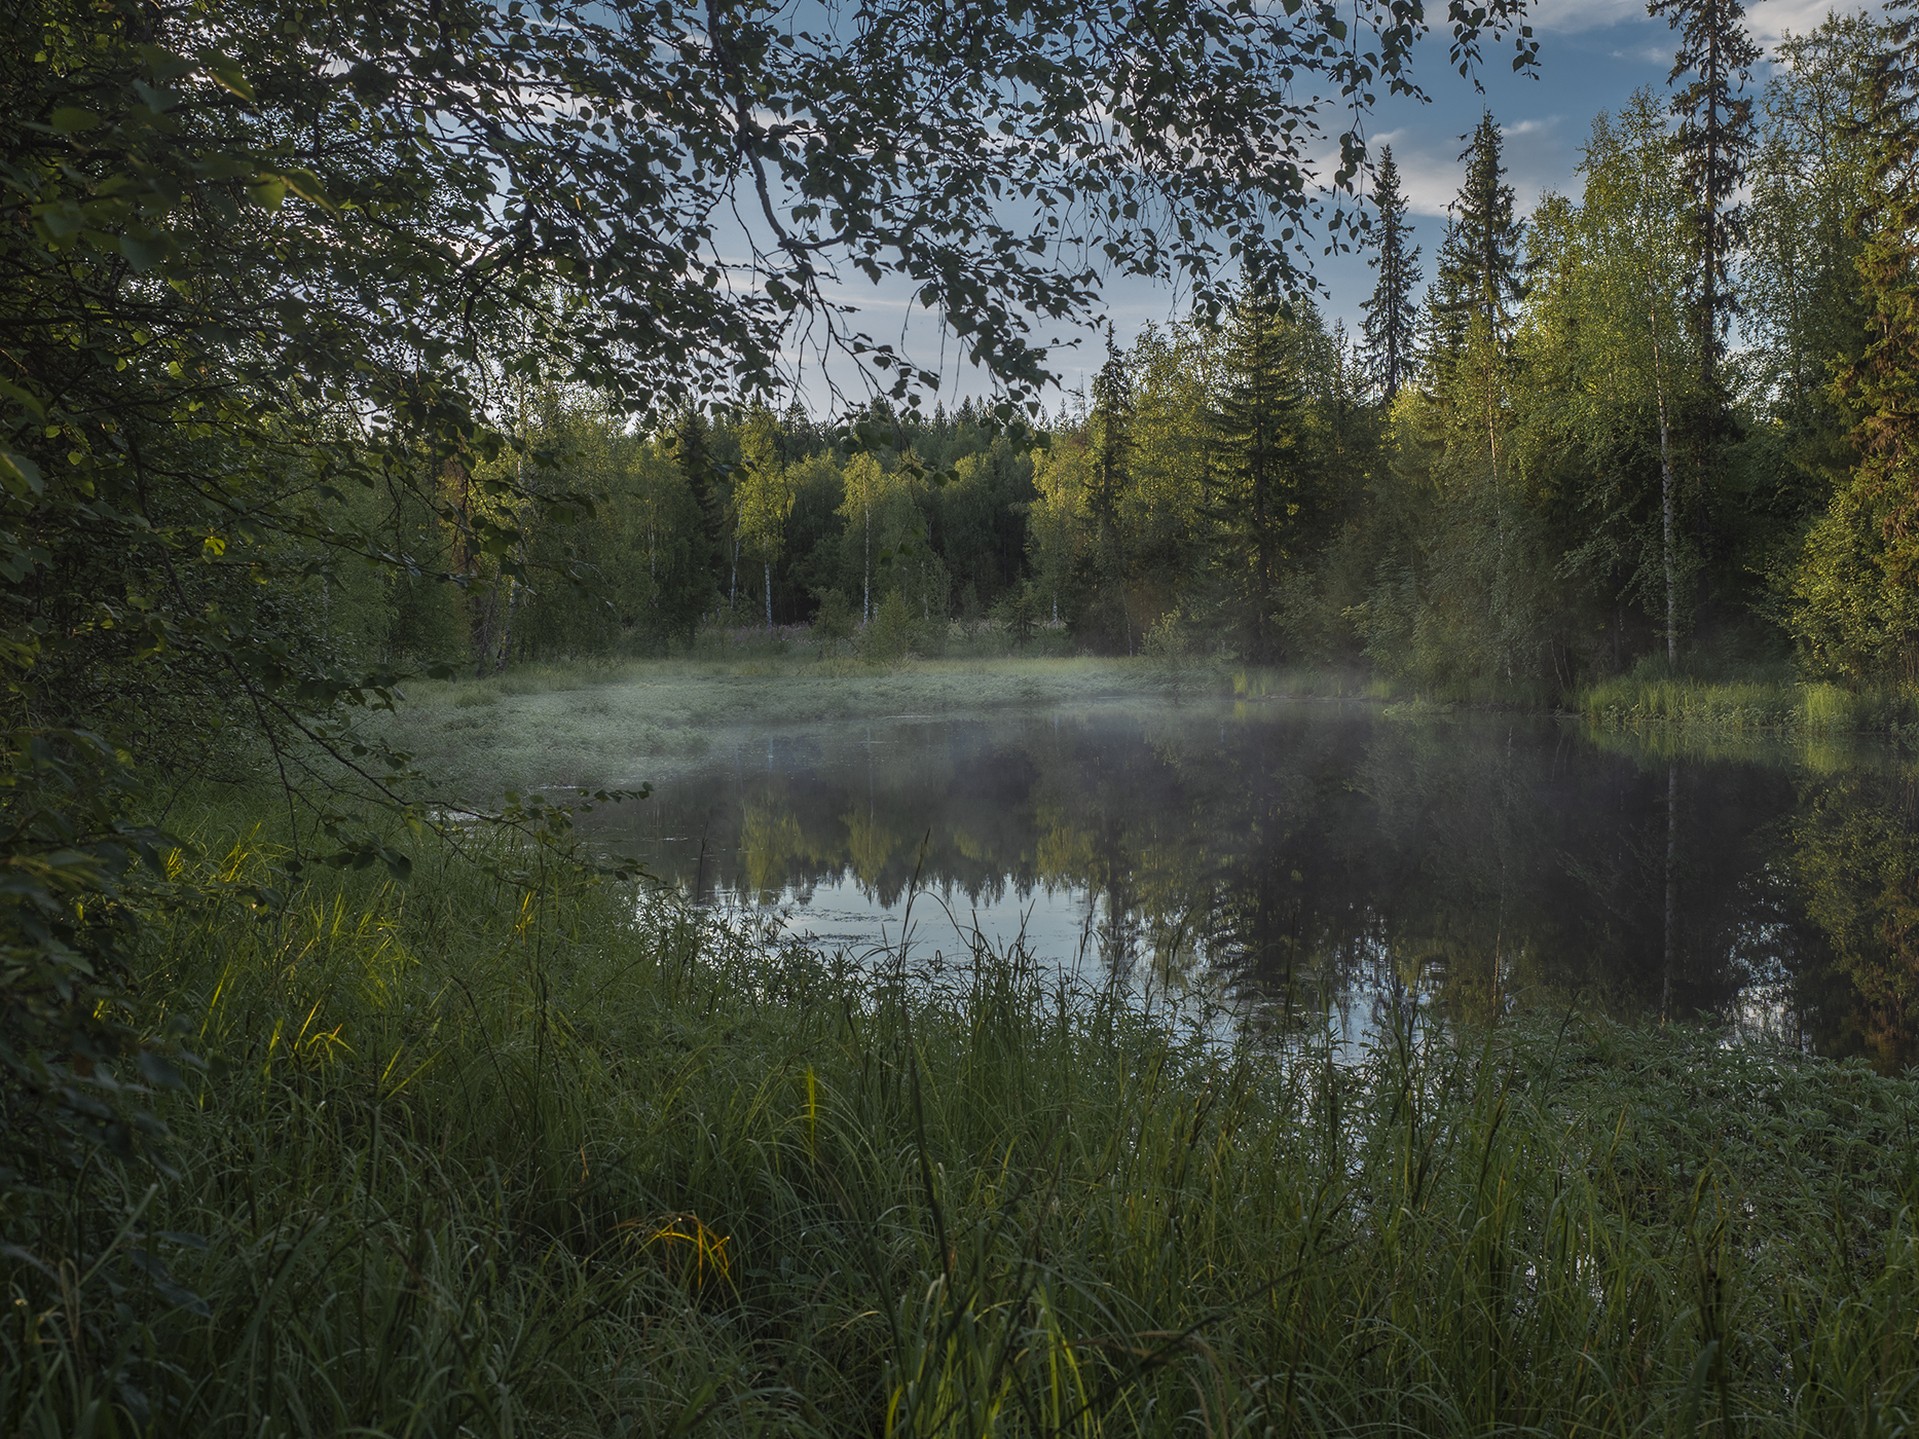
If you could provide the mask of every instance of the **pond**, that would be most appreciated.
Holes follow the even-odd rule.
[[[1045,962],[1114,974],[1135,987],[1215,993],[1278,1024],[1364,1036],[1398,1006],[1472,1019],[1527,1006],[1582,1006],[1626,1018],[1699,1020],[1897,1067],[1919,1056],[1919,771],[1889,749],[1838,756],[1753,746],[1737,758],[1667,757],[1587,734],[1571,722],[1493,714],[1421,716],[1356,703],[1296,702],[1097,705],[1076,711],[955,718],[918,714],[722,734],[701,762],[657,783],[650,798],[590,817],[599,842],[640,858],[654,875],[737,920],[768,921],[829,948],[947,957],[965,952],[975,934],[998,946],[1019,940]]]

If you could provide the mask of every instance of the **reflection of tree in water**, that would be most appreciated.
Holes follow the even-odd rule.
[[[659,833],[713,836],[705,867],[719,884],[766,900],[832,880],[895,908],[915,881],[955,909],[1043,891],[1074,896],[1091,946],[1115,967],[1176,985],[1197,974],[1265,996],[1277,1021],[1306,1024],[1416,1002],[1457,1017],[1483,1018],[1521,1003],[1573,1003],[1635,1015],[1712,1016],[1798,1034],[1807,1019],[1822,1047],[1897,1050],[1915,1012],[1912,799],[1874,801],[1873,781],[1825,782],[1798,792],[1788,771],[1748,762],[1684,763],[1603,752],[1556,726],[1497,717],[1402,721],[1331,705],[1247,711],[1192,706],[1133,715],[873,726],[860,742],[802,737],[742,752],[699,782],[655,791]],[[1821,968],[1835,947],[1856,978],[1832,993]],[[1813,925],[1799,886],[1818,891]]]
[[[794,874],[805,872],[806,861],[814,857],[814,851],[791,809],[781,804],[777,795],[763,795],[746,806],[740,825],[739,852],[741,868],[740,888],[766,902],[776,901]]]
[[[881,814],[871,803],[848,810],[843,819],[847,834],[847,856],[853,873],[865,891],[876,892],[885,882],[889,868],[906,844],[906,837],[888,822],[890,817]]]
[[[1831,942],[1834,963],[1826,970],[1801,975],[1802,1005],[1811,1014],[1820,1046],[1837,1052],[1861,1048],[1885,1068],[1901,1068],[1919,1060],[1919,776],[1909,769],[1903,773],[1850,773],[1806,780],[1792,831],[1792,870],[1802,886],[1809,914]]]

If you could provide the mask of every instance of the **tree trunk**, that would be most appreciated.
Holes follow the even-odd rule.
[[[522,586],[514,576],[503,577],[508,592],[493,658],[493,673],[503,673],[508,663],[515,618],[522,597]]]
[[[871,571],[870,542],[870,505],[863,507],[864,522],[862,628],[870,624],[872,616],[870,575]]]
[[[1677,603],[1675,540],[1675,515],[1676,499],[1668,414],[1663,378],[1663,362],[1657,334],[1657,316],[1649,312],[1660,448],[1662,524],[1662,554],[1664,577],[1666,620],[1666,645],[1669,667],[1676,667]]]
[[[1512,654],[1506,631],[1510,607],[1507,602],[1507,550],[1506,517],[1500,486],[1498,463],[1495,375],[1491,367],[1497,357],[1489,339],[1485,392],[1485,421],[1488,439],[1489,475],[1492,501],[1495,507],[1495,572],[1492,597],[1494,632],[1497,637],[1502,668],[1509,685],[1513,680]]]
[[[770,559],[764,563],[763,573],[765,616],[766,629],[770,632],[773,627],[773,618]]]

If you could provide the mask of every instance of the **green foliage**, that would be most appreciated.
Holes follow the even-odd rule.
[[[1011,588],[994,609],[994,617],[1016,648],[1023,648],[1031,642],[1040,623],[1042,610],[1039,591],[1031,581]]]
[[[1835,390],[1848,420],[1857,465],[1839,481],[1828,514],[1809,531],[1794,626],[1813,663],[1828,674],[1855,675],[1864,672],[1910,682],[1919,676],[1919,608],[1913,600],[1919,579],[1919,485],[1919,429],[1908,401],[1919,378],[1919,242],[1914,238],[1919,209],[1913,186],[1919,170],[1919,89],[1912,65],[1919,52],[1919,20],[1907,6],[1892,25],[1867,87],[1875,147],[1871,159],[1871,203],[1861,216],[1857,267],[1869,313],[1866,342],[1858,356],[1839,368]]]
[[[1759,143],[1751,164],[1752,196],[1747,208],[1742,331],[1750,335],[1761,366],[1756,384],[1769,398],[1797,472],[1785,487],[1786,517],[1802,526],[1817,507],[1816,498],[1851,461],[1842,416],[1829,401],[1833,365],[1856,361],[1865,341],[1865,304],[1857,269],[1860,235],[1857,221],[1871,202],[1871,147],[1865,119],[1870,105],[1871,72],[1884,39],[1878,21],[1865,15],[1833,15],[1816,30],[1781,43],[1777,68],[1765,88]]]
[[[1809,669],[1815,674],[1857,682],[1892,676],[1911,679],[1913,646],[1919,635],[1919,595],[1911,586],[1891,582],[1885,568],[1884,511],[1851,485],[1834,496],[1828,510],[1807,531],[1793,580],[1794,628]]]
[[[896,663],[917,650],[923,653],[927,638],[923,624],[913,613],[902,593],[896,589],[887,592],[879,604],[872,621],[862,633],[860,649],[866,658],[883,663]]]
[[[1919,862],[1911,826],[1915,797],[1913,784],[1854,775],[1815,788],[1794,827],[1794,865],[1808,893],[1810,915],[1830,937],[1837,967],[1856,995],[1848,1016],[1863,1049],[1883,1063],[1896,1064],[1904,1059],[1905,1037],[1919,1018]],[[1907,693],[1908,726],[1919,720],[1919,698]]]
[[[1836,26],[1792,50],[1771,94],[1751,218],[1752,385],[1724,386],[1715,370],[1743,135],[1737,5],[1665,5],[1687,28],[1679,179],[1644,99],[1595,131],[1579,205],[1549,200],[1532,222],[1538,284],[1521,294],[1515,209],[1490,115],[1478,127],[1432,298],[1426,393],[1402,388],[1388,415],[1359,403],[1343,341],[1286,294],[1312,205],[1298,169],[1330,93],[1358,107],[1380,81],[1402,88],[1424,12],[1396,0],[1360,25],[1211,0],[1138,8],[1055,0],[931,26],[921,4],[827,5],[817,27],[757,6],[419,3],[26,0],[0,24],[0,727],[0,1113],[8,1140],[0,1225],[31,1302],[11,1396],[64,1394],[31,1421],[57,1430],[85,1409],[218,1427],[154,1353],[202,1361],[281,1326],[289,1294],[380,1292],[388,1308],[321,1335],[286,1374],[367,1361],[329,1400],[287,1379],[325,1428],[407,1395],[428,1425],[461,1426],[503,1383],[587,1431],[682,1397],[695,1414],[740,1374],[688,1355],[742,1355],[690,1321],[657,1389],[605,1409],[562,1379],[588,1314],[638,1314],[666,1291],[709,1304],[699,1204],[653,1212],[655,1251],[701,1255],[637,1298],[592,1269],[614,1249],[516,1209],[560,1212],[558,1137],[634,1120],[628,1109],[518,1114],[453,1162],[410,1129],[407,1168],[441,1184],[388,1196],[345,1113],[388,1083],[312,1034],[299,1066],[352,1073],[345,1096],[278,1084],[240,1030],[202,1034],[259,1109],[236,1131],[208,1085],[177,1101],[160,1008],[196,959],[184,913],[204,914],[209,947],[271,962],[232,973],[263,1015],[311,998],[300,963],[235,936],[284,932],[287,874],[172,872],[152,816],[179,780],[277,774],[289,810],[288,863],[407,867],[367,797],[410,824],[390,755],[351,722],[423,663],[492,676],[510,662],[692,643],[705,616],[763,619],[769,657],[815,594],[823,633],[846,629],[857,575],[865,653],[888,662],[945,648],[953,609],[995,611],[1012,642],[1336,656],[1352,644],[1424,688],[1464,695],[1566,692],[1694,626],[1793,634],[1807,669],[1862,691],[1807,690],[1803,723],[1871,703],[1872,685],[1919,675],[1916,486],[1913,19]],[[956,1253],[938,1244],[939,1272],[885,1273],[919,1298],[886,1316],[894,1349],[851,1369],[865,1428],[956,1393],[1005,1404],[1036,1354],[1091,1367],[1117,1426],[1173,1411],[1172,1360],[1115,1378],[1140,1330],[1071,1311],[1079,1288],[954,1289]],[[995,416],[876,403],[844,433],[769,408],[796,356],[847,355],[904,401],[931,376],[892,346],[851,331],[826,281],[903,274],[1012,403]],[[1189,280],[1194,321],[1109,354],[1086,412],[1040,441],[1003,423],[1035,400],[1052,362],[1039,336],[1097,313],[1101,269]],[[221,1182],[291,1114],[307,1141],[224,1275],[157,1249],[145,1205],[221,1208]],[[197,1186],[149,1201],[139,1172],[96,1164],[155,1136],[155,1107],[208,1142]],[[380,1245],[277,1249],[306,1188],[343,1212],[381,1194]],[[1443,1389],[1471,1346],[1453,1334],[1389,1357],[1448,1403],[1404,1420],[1441,1428],[1480,1400]],[[482,1272],[515,1274],[523,1304],[477,1338],[445,1303]],[[200,1266],[225,1315],[250,1286],[274,1324],[208,1327],[181,1268]],[[420,1329],[461,1361],[382,1367],[372,1335]],[[1503,1],[1456,12],[1462,60],[1518,13]],[[250,1358],[245,1390],[218,1391],[242,1428],[282,1371]],[[811,1412],[772,1378],[739,1402],[771,1425]],[[127,995],[130,964],[177,940],[143,1011]],[[1677,688],[1632,701],[1650,712],[1743,714]],[[537,1238],[525,1249],[459,1205],[475,1190]],[[466,1095],[513,1088],[470,1053],[453,1064]],[[473,1158],[492,1151],[551,1170],[530,1189]],[[870,1296],[808,1365],[862,1344]],[[627,1061],[582,1041],[587,1089]],[[348,969],[372,1013],[399,981]],[[1359,173],[1357,134],[1341,137],[1335,189]],[[1861,954],[1869,927],[1835,910],[1830,929]],[[1243,292],[1223,257],[1258,254],[1265,268]],[[55,1305],[47,1272],[103,1286]],[[1861,841],[1828,848],[1897,866],[1910,858]],[[514,998],[480,1032],[510,1051]],[[721,212],[747,228],[745,250],[715,243]],[[1209,1378],[1281,1373],[1271,1352]],[[1403,1335],[1424,1318],[1347,1313]],[[365,1063],[402,1057],[390,1027]],[[450,1081],[427,1118],[449,1133]],[[1726,1403],[1726,1348],[1705,1368]],[[458,1005],[452,977],[418,1004]]]
[[[1252,659],[1269,660],[1284,652],[1281,593],[1289,574],[1310,554],[1326,517],[1324,445],[1306,392],[1316,344],[1324,335],[1317,312],[1281,301],[1265,277],[1255,275],[1242,295],[1220,345],[1221,382],[1213,398],[1212,468],[1207,478],[1205,513],[1211,530],[1209,564],[1218,610]]]
[[[1681,181],[1689,198],[1686,236],[1691,250],[1693,283],[1689,309],[1693,327],[1692,350],[1699,357],[1701,386],[1717,401],[1717,367],[1724,325],[1731,309],[1726,278],[1728,262],[1743,232],[1743,208],[1734,203],[1753,144],[1753,98],[1743,90],[1762,54],[1745,27],[1742,0],[1649,0],[1648,14],[1664,17],[1681,38],[1669,80],[1691,77],[1672,95],[1671,110],[1680,120],[1673,148],[1681,164]]]
[[[1779,731],[1814,737],[1850,734],[1908,735],[1919,729],[1919,692],[1909,687],[1850,688],[1796,680],[1707,680],[1672,674],[1662,663],[1648,660],[1627,673],[1581,690],[1575,706],[1590,721],[1611,728],[1679,727],[1739,733]]]
[[[860,617],[844,593],[837,589],[829,589],[820,598],[813,623],[815,633],[830,643],[851,639],[858,630]]]
[[[1534,252],[1535,293],[1519,343],[1523,364],[1551,379],[1524,397],[1521,462],[1536,471],[1550,502],[1546,512],[1566,533],[1564,571],[1584,582],[1597,613],[1630,609],[1674,651],[1692,608],[1690,597],[1701,560],[1694,537],[1703,504],[1698,464],[1681,446],[1680,423],[1701,405],[1685,310],[1689,252],[1687,198],[1675,180],[1667,123],[1651,92],[1641,90],[1617,116],[1598,117],[1582,163],[1585,182],[1578,206],[1542,206]]]
[[[1483,114],[1461,159],[1465,168],[1460,195],[1451,213],[1447,241],[1440,254],[1440,292],[1458,312],[1449,322],[1449,331],[1462,337],[1476,319],[1497,346],[1510,334],[1513,306],[1524,290],[1518,261],[1523,224],[1515,212],[1515,192],[1505,179],[1502,132],[1489,111]]]
[[[979,955],[944,988],[784,946],[773,954],[614,888],[485,873],[423,850],[407,889],[367,876],[310,878],[268,920],[210,897],[144,937],[142,962],[209,1061],[164,1107],[181,1173],[65,1287],[24,1266],[7,1269],[9,1324],[0,1343],[0,1425],[8,1432],[401,1432],[471,1423],[567,1435],[696,1424],[718,1411],[743,1432],[1187,1434],[1196,1428],[1320,1432],[1329,1414],[1367,1431],[1694,1433],[1702,1415],[1759,1436],[1857,1432],[1860,1414],[1884,1415],[1887,1434],[1915,1404],[1914,1084],[1762,1047],[1731,1051],[1689,1032],[1634,1034],[1583,1019],[1456,1044],[1395,1029],[1351,1067],[1315,1043],[1291,1056],[1137,1013],[1119,992],[1067,988],[1019,955]],[[53,1233],[119,1212],[124,1175],[16,1215]],[[255,841],[224,856],[223,873],[266,873],[274,856]]]

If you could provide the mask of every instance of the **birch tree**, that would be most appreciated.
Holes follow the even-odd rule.
[[[744,557],[758,561],[762,569],[765,628],[773,627],[773,566],[784,548],[786,523],[795,503],[795,488],[781,453],[779,428],[771,412],[757,407],[749,415],[740,432],[741,462],[735,488],[736,536]]]
[[[1631,565],[1629,584],[1654,600],[1667,661],[1677,663],[1682,625],[1682,588],[1693,564],[1680,530],[1686,492],[1675,442],[1675,412],[1694,392],[1696,333],[1686,323],[1689,278],[1696,249],[1692,211],[1678,175],[1668,122],[1651,91],[1640,90],[1616,118],[1602,115],[1595,123],[1581,167],[1585,179],[1583,200],[1569,227],[1570,251],[1559,279],[1571,310],[1579,315],[1573,374],[1584,429],[1603,463],[1594,492],[1604,495],[1595,543],[1640,556]],[[1609,443],[1622,429],[1644,426],[1650,420],[1657,474],[1656,537],[1649,543],[1629,481],[1618,468],[1630,463],[1631,447]]]

